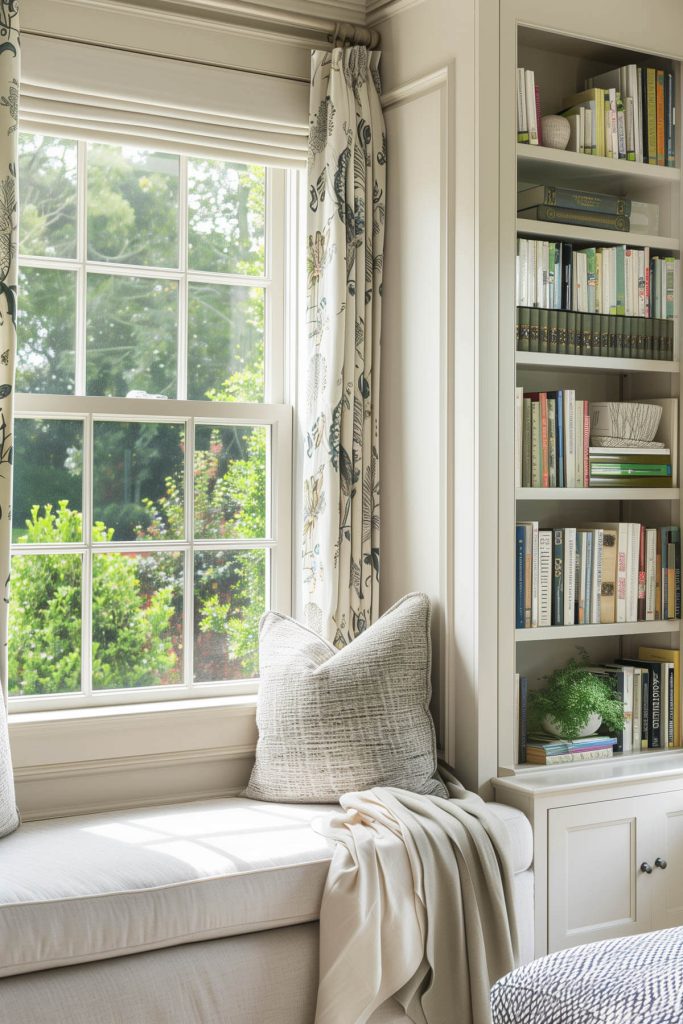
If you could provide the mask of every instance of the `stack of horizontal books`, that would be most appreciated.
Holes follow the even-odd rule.
[[[632,202],[629,198],[590,191],[550,185],[536,185],[519,190],[517,196],[517,205],[518,215],[523,218],[620,231],[629,231]]]
[[[589,486],[606,487],[670,487],[672,483],[672,470],[670,450],[666,448],[637,448],[589,447]]]
[[[616,743],[616,738],[608,736],[594,735],[574,740],[567,740],[549,736],[545,734],[538,734],[528,737],[526,745],[526,762],[532,764],[554,764],[603,759],[611,757]]]

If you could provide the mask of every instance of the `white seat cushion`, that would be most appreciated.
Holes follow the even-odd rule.
[[[331,809],[325,805],[279,804],[233,798],[28,823],[0,843],[0,977],[109,958],[179,944],[282,927],[317,920],[333,844],[309,828],[311,820]],[[505,821],[512,838],[514,871],[526,871],[531,861],[530,825],[518,810],[490,804]]]
[[[310,820],[326,812],[327,806],[269,804],[245,799],[228,799],[28,823],[0,843],[0,977],[200,940],[317,920],[333,844],[310,829]]]

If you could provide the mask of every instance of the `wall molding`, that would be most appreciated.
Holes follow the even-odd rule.
[[[367,5],[366,22],[368,26],[375,27],[381,22],[386,21],[411,8],[422,4],[425,0],[367,0]]]
[[[382,105],[384,109],[406,102],[411,101],[436,90],[442,88],[448,84],[449,76],[449,66],[444,66],[432,72],[427,74],[395,88],[382,95]]]

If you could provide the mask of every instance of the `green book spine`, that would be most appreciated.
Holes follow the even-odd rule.
[[[589,313],[594,313],[596,305],[596,287],[597,283],[596,270],[596,252],[595,248],[591,247],[584,250],[586,256],[587,278],[587,309]]]
[[[582,327],[581,325],[581,350],[580,354],[590,356],[596,354],[594,345],[592,315],[584,312],[581,316]]]
[[[549,326],[548,319],[549,311],[546,309],[539,309],[539,346],[538,351],[542,353],[547,353],[549,350]]]
[[[623,358],[632,358],[634,355],[634,350],[632,332],[632,318],[628,317],[623,317],[624,327],[623,354]]]
[[[517,349],[520,351],[529,352],[530,319],[530,311],[528,307],[517,307]]]
[[[550,354],[558,354],[558,312],[555,310],[550,310],[548,316],[548,350]]]
[[[563,355],[567,355],[567,313],[563,310],[557,311],[558,324],[557,349],[558,354]]]
[[[635,487],[639,488],[644,487],[672,487],[672,477],[628,477],[630,478],[604,476],[598,477],[591,475],[589,478],[589,486],[594,487]]]
[[[608,328],[609,320],[608,316],[602,315],[595,315],[594,318],[597,324],[593,331],[599,336],[599,353],[601,357],[607,357],[609,354],[609,332]]]
[[[641,322],[644,333],[644,358],[649,359],[655,358],[654,351],[654,324],[652,320],[644,318],[641,318]]]
[[[522,487],[531,487],[531,453],[532,431],[532,399],[524,397],[523,402],[523,434],[522,457]]]
[[[576,355],[576,326],[577,314],[570,311],[567,314],[567,355]]]
[[[668,360],[673,360],[674,356],[674,322],[669,320],[666,324],[666,353],[665,358]]]
[[[547,222],[606,229],[626,232],[630,230],[630,218],[623,215],[581,210],[574,210],[544,205],[540,205],[518,211],[519,216],[524,219],[530,219]]]
[[[609,333],[608,355],[613,358],[617,358],[617,317],[614,315],[608,315]]]
[[[518,194],[518,204],[523,203],[527,208],[542,205],[572,210],[578,210],[630,216],[631,210],[631,200],[623,197],[615,196],[588,191],[545,185],[527,189]],[[525,204],[523,199],[529,199]]]
[[[624,318],[616,315],[614,317],[616,324],[616,357],[620,358],[624,357]]]
[[[665,471],[671,464],[671,454],[657,454],[657,449],[647,449],[641,454],[609,454],[605,453],[599,454],[593,452],[589,453],[590,466],[608,465],[613,466],[631,465],[650,466],[656,466]]]
[[[615,311],[617,315],[625,315],[625,247],[620,245],[615,247],[616,275],[616,307]]]
[[[646,330],[644,317],[636,317],[632,320],[635,338],[635,357],[639,359],[646,359]]]
[[[532,307],[529,312],[530,316],[529,337],[529,352],[539,352],[539,309],[536,307]]]

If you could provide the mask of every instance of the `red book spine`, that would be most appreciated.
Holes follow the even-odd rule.
[[[589,457],[590,435],[590,405],[588,401],[584,401],[584,421],[583,444],[583,473],[584,487],[589,487]]]
[[[543,145],[541,117],[540,94],[539,86],[535,84],[535,99],[536,115],[537,127],[538,141],[539,147]]]
[[[541,415],[542,456],[542,486],[545,488],[549,487],[549,455],[548,424],[548,404],[547,393],[541,392],[539,396]]]
[[[646,529],[644,525],[640,525],[639,550],[638,575],[638,596],[637,611],[638,621],[645,621],[646,613]]]

